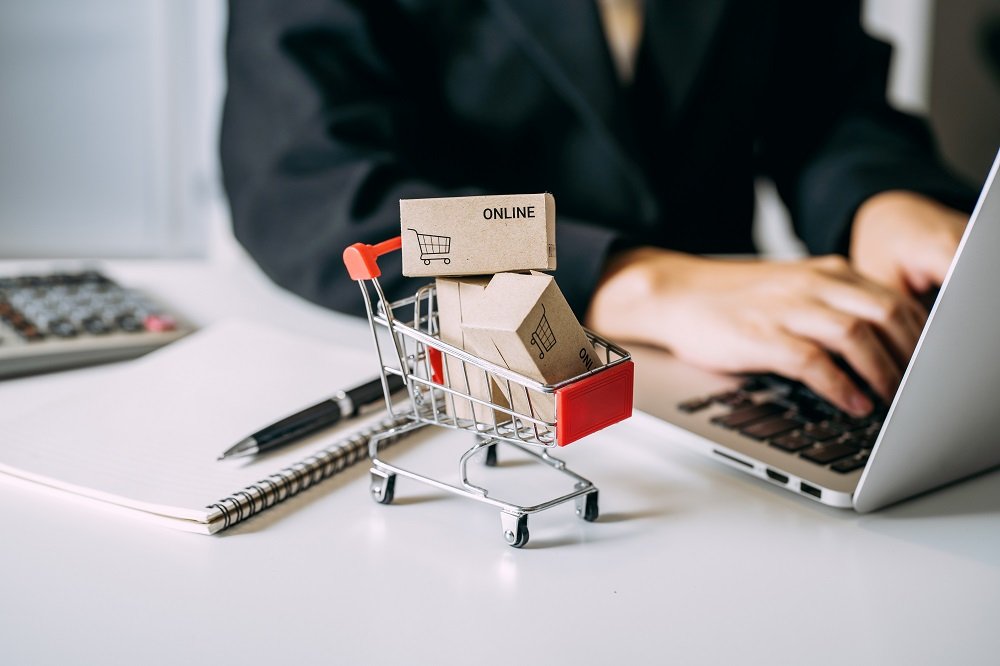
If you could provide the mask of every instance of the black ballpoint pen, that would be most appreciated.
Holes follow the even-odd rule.
[[[381,377],[371,381],[345,391],[341,391],[330,398],[285,418],[258,431],[226,450],[218,459],[253,455],[274,449],[322,429],[338,423],[341,419],[356,416],[363,407],[377,402],[384,397]],[[399,391],[404,385],[402,378],[397,375],[387,373],[386,378],[391,394]]]

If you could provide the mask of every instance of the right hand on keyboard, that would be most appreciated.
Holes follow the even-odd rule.
[[[589,326],[613,338],[663,346],[684,360],[720,372],[773,372],[798,380],[841,409],[855,416],[867,415],[874,406],[862,389],[834,361],[830,353],[840,355],[881,398],[890,402],[925,322],[927,312],[912,298],[879,285],[857,274],[843,257],[833,255],[790,262],[712,260],[649,247],[625,251],[610,260],[586,318]]]

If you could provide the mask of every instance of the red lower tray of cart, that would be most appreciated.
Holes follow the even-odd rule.
[[[503,539],[511,546],[522,547],[528,543],[527,515],[575,500],[577,516],[589,522],[598,519],[598,490],[589,480],[569,470],[564,462],[547,453],[552,448],[569,444],[629,417],[632,412],[634,366],[627,351],[589,330],[587,334],[605,365],[554,385],[546,385],[487,361],[440,340],[435,285],[424,285],[410,297],[390,303],[379,281],[378,256],[401,249],[400,237],[375,245],[355,244],[344,251],[344,262],[362,292],[380,371],[384,378],[394,374],[403,378],[410,398],[405,404],[393,403],[386,381],[386,408],[392,415],[407,417],[408,423],[371,439],[369,446],[371,461],[371,494],[376,501],[387,505],[394,500],[396,476],[402,476],[500,508]],[[468,463],[476,454],[485,453],[486,465],[496,465],[498,445],[517,448],[534,460],[570,477],[574,490],[531,506],[492,496],[487,488],[469,482]],[[457,482],[449,482],[397,466],[381,456],[381,443],[408,431],[429,426],[470,431],[475,443],[460,457]]]

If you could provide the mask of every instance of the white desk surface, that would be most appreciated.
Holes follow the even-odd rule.
[[[439,664],[780,663],[833,664],[1000,664],[1000,474],[989,474],[867,517],[826,508],[702,459],[635,422],[625,422],[559,453],[571,466],[599,486],[602,517],[591,525],[574,517],[572,503],[532,516],[529,547],[517,551],[501,542],[498,511],[400,478],[393,506],[380,506],[369,499],[366,467],[360,466],[218,536],[198,536],[147,525],[11,480],[0,480],[0,664]],[[128,283],[149,290],[203,324],[227,316],[257,317],[300,332],[326,335],[371,354],[364,322],[321,310],[280,292],[243,259],[215,262],[109,262],[104,269]],[[83,386],[100,368],[0,383],[0,410],[12,414],[56,393]],[[400,453],[421,464],[458,462],[448,435],[411,445]],[[520,475],[522,466],[492,471]]]

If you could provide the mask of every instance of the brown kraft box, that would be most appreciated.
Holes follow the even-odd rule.
[[[554,270],[556,266],[555,223],[555,202],[551,193],[525,194],[400,200],[403,275],[412,277],[482,275],[508,271],[537,270]]]
[[[545,384],[554,384],[597,368],[604,364],[595,352],[587,336],[552,277],[536,272],[529,274],[502,273],[494,276],[478,298],[464,310],[462,324],[466,344],[479,356]],[[554,396],[531,392],[530,403],[523,389],[512,384],[513,394],[507,396],[514,410],[550,422],[555,419]],[[501,384],[501,391],[508,393],[507,385]]]
[[[462,326],[463,309],[481,296],[490,280],[490,276],[458,278],[437,278],[436,283],[439,335],[442,341],[468,351]],[[507,399],[481,369],[469,364],[463,372],[463,361],[445,354],[445,376],[451,388],[483,400],[491,401],[505,407],[510,407]],[[497,424],[511,420],[509,415],[456,396],[449,396],[445,399],[447,413],[456,419],[471,419],[492,425],[494,412]]]

